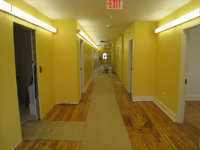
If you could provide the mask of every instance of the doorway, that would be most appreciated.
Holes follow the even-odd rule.
[[[180,76],[179,95],[178,111],[177,118],[177,123],[183,123],[185,122],[190,125],[195,132],[199,135],[200,135],[200,130],[199,126],[200,122],[199,115],[200,117],[200,90],[199,92],[200,86],[200,71],[199,67],[200,63],[199,59],[200,55],[200,50],[199,52],[200,46],[199,42],[200,36],[200,22],[199,22],[183,28],[182,33],[182,41],[181,62]],[[200,137],[199,139],[199,148],[200,146]]]
[[[36,49],[35,30],[30,29],[24,26],[14,23],[14,35],[15,57],[15,63],[16,71],[17,87],[18,97],[20,116],[21,125],[27,121],[28,120],[37,120],[41,119],[40,112],[38,85],[37,64]]]
[[[84,86],[84,42],[81,38],[80,41],[80,86],[81,92],[80,90],[82,96],[82,93],[85,93]]]
[[[119,78],[119,47],[117,47],[117,75]]]
[[[131,95],[131,100],[132,98],[132,91],[133,77],[133,39],[130,39],[128,44],[129,46],[129,59],[128,74],[128,91]]]
[[[189,85],[191,82],[191,78],[190,81],[188,79],[189,76],[188,71],[189,67],[188,65],[192,62],[189,62],[190,53],[189,50],[191,44],[190,43],[191,39],[190,38],[192,32],[197,32],[197,30],[200,30],[200,22],[198,23],[196,23],[183,28],[182,33],[182,44],[181,61],[180,77],[179,94],[179,101],[178,106],[177,123],[183,123],[185,118],[185,109],[186,99],[188,99],[188,95],[186,98],[186,93],[188,94],[189,90],[188,92],[187,86],[189,82]],[[193,73],[194,74],[190,74],[191,77],[192,75],[194,79],[195,74]],[[195,54],[191,54],[194,55],[198,55],[196,52]],[[196,34],[200,33],[200,31]],[[199,66],[198,63],[197,65]],[[197,82],[199,81],[194,81]],[[191,95],[190,98],[191,100]],[[198,40],[197,38],[196,40]],[[197,43],[199,43],[198,41]],[[200,96],[200,93],[199,94]]]

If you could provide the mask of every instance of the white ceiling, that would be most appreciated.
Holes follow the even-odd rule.
[[[190,1],[191,0],[124,0],[123,5],[123,10],[106,10],[106,0],[23,0],[50,18],[54,20],[71,19],[76,19],[83,27],[86,31],[91,37],[97,45],[102,45],[101,40],[105,40],[106,38],[110,41],[116,41],[130,26],[133,22],[138,21],[157,21],[161,19],[171,13],[177,9]],[[113,25],[113,27],[109,29],[106,25]],[[110,17],[112,14],[112,20]]]

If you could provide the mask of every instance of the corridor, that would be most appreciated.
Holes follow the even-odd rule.
[[[15,149],[17,150],[48,149],[73,150],[125,150],[134,149],[141,150],[145,149],[154,150],[164,149],[162,150],[186,149],[198,149],[198,136],[194,130],[191,130],[191,126],[187,124],[176,124],[169,118],[152,102],[132,102],[130,98],[130,94],[127,93],[125,88],[114,73],[103,73],[103,67],[98,67],[98,68],[93,80],[87,91],[84,95],[79,105],[56,105],[42,120],[72,122],[86,122],[85,128],[83,132],[83,139],[80,141],[52,141],[46,140],[24,141]]]
[[[0,114],[0,150],[26,149],[31,150],[35,149],[54,150],[60,149],[71,150],[127,150],[131,149],[138,150],[199,150],[200,134],[200,53],[200,0],[37,0],[0,0]],[[29,133],[34,133],[34,137],[29,137]],[[30,123],[35,121],[36,125]],[[43,124],[41,129],[39,123]]]

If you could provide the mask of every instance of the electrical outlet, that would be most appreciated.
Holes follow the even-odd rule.
[[[165,92],[163,92],[163,95],[165,95]]]

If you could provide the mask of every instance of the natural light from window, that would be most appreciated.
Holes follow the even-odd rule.
[[[103,59],[107,59],[107,53],[103,53]]]

